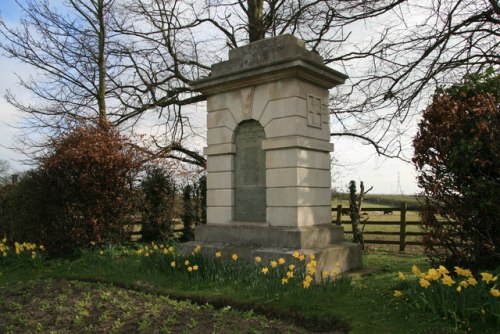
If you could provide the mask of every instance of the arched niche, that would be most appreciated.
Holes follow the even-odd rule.
[[[262,222],[266,221],[266,177],[265,154],[262,148],[262,141],[265,137],[264,129],[256,120],[250,120],[242,122],[238,125],[235,131],[234,140],[236,148],[234,173],[235,177],[234,206],[235,221],[258,222]]]

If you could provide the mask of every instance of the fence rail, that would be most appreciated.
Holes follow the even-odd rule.
[[[419,212],[421,208],[415,207],[408,207],[407,203],[403,202],[400,207],[374,208],[362,208],[360,212],[383,212],[384,215],[391,215],[399,211],[399,221],[369,221],[361,222],[361,224],[368,226],[380,225],[381,226],[396,226],[395,231],[378,231],[374,230],[370,231],[364,231],[363,235],[399,236],[399,240],[375,239],[364,239],[364,243],[371,244],[378,244],[399,245],[399,250],[404,251],[407,245],[423,246],[422,241],[407,240],[407,236],[416,237],[421,237],[425,234],[422,232],[407,231],[407,226],[416,226],[420,225],[420,221],[407,221],[407,213],[410,211]],[[342,221],[342,216],[350,214],[349,208],[343,208],[341,204],[335,208],[331,208],[332,212],[336,212],[336,220],[332,220],[332,222],[338,225],[347,224],[351,224],[350,220]],[[347,231],[344,233],[352,234],[352,231]]]

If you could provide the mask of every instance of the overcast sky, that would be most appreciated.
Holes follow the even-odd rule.
[[[333,186],[342,191],[347,191],[347,183],[351,180],[364,181],[366,187],[373,186],[372,193],[395,193],[414,194],[419,192],[415,179],[416,175],[413,165],[394,159],[389,159],[377,156],[373,148],[358,141],[334,138],[332,142],[336,145],[334,154],[340,166],[332,170]],[[30,168],[18,162],[24,157],[9,148],[16,145],[16,136],[20,132],[14,127],[19,125],[21,115],[11,106],[5,100],[4,96],[7,89],[24,98],[30,97],[18,87],[16,73],[24,78],[30,74],[31,69],[16,61],[0,55],[0,155],[0,159],[9,161],[14,170],[21,171]],[[0,14],[4,20],[14,23],[19,15],[14,0],[0,0]]]

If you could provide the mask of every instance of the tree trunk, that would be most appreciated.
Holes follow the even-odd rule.
[[[248,0],[248,12],[247,10],[248,20],[249,42],[251,43],[258,40],[264,39],[265,35],[265,31],[264,31],[262,22],[263,10],[263,0]]]

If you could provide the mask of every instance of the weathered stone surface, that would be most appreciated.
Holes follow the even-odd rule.
[[[236,149],[235,162],[235,220],[240,221],[266,221],[266,178],[265,153],[262,149],[262,141],[265,137],[264,129],[257,121],[248,121],[240,124],[236,131],[235,138]]]
[[[334,149],[330,141],[329,113],[327,109],[329,88],[344,82],[346,76],[323,65],[321,57],[306,50],[303,42],[292,36],[281,36],[261,41],[230,51],[229,60],[213,66],[211,76],[193,83],[193,87],[207,96],[207,168],[207,224],[196,228],[195,242],[180,246],[183,251],[190,252],[200,242],[204,253],[213,255],[217,249],[226,252],[237,252],[240,257],[249,261],[258,255],[264,258],[288,257],[296,250],[317,256],[319,270],[348,270],[362,265],[359,245],[345,243],[342,228],[331,224],[330,181],[330,152]]]

